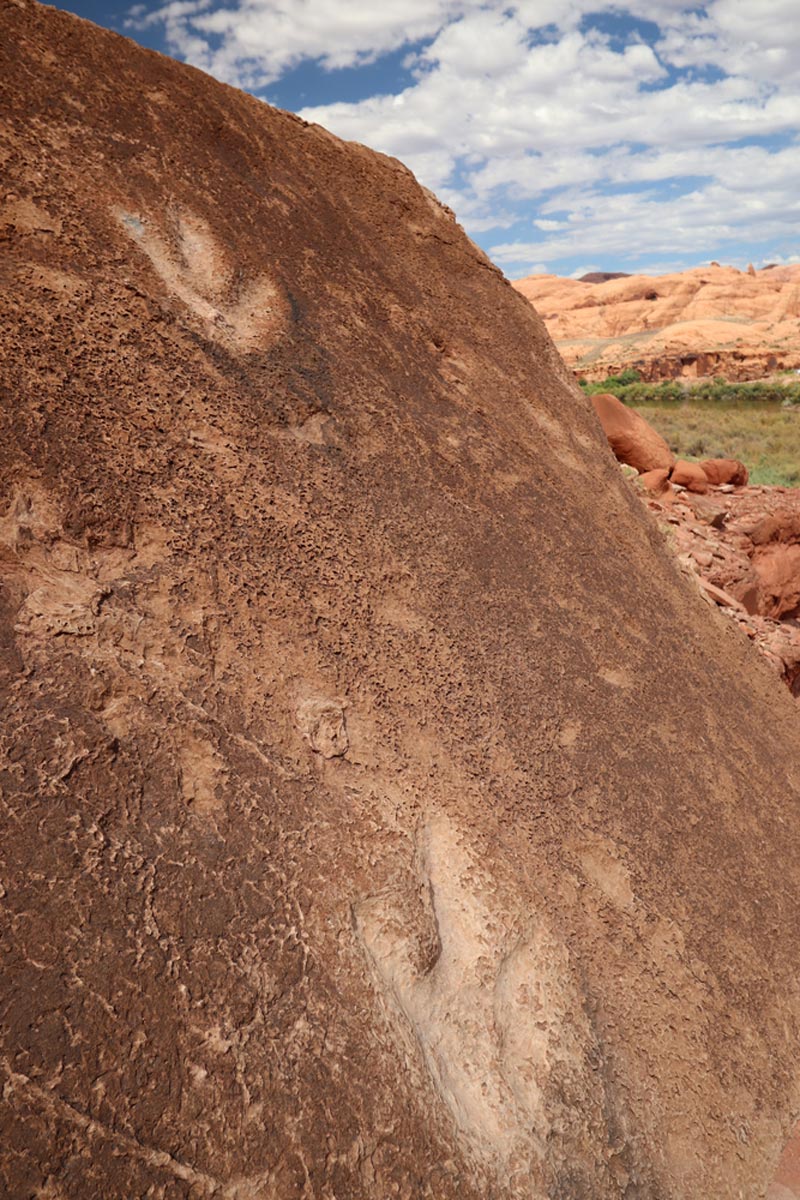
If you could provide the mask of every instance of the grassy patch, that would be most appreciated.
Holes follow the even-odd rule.
[[[644,403],[632,405],[667,441],[676,456],[689,459],[728,457],[738,459],[747,465],[752,483],[800,487],[800,411],[783,409],[776,404],[730,403],[686,400],[678,403]]]
[[[746,463],[752,483],[785,486],[800,486],[800,379],[792,372],[765,381],[730,383],[721,378],[694,383],[671,381],[648,383],[641,381],[636,370],[628,369],[599,383],[580,382],[587,394],[610,392],[641,414],[667,441],[676,456],[691,460],[718,457],[734,458]]]

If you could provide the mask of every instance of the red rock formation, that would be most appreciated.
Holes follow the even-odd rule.
[[[709,481],[702,467],[698,464],[679,459],[675,464],[670,474],[670,479],[673,484],[681,485],[691,492],[702,494],[708,490]]]
[[[742,486],[748,483],[749,475],[746,466],[737,460],[727,459],[711,459],[701,461],[700,465],[709,483],[718,486],[726,484],[731,484],[735,486]]]
[[[750,530],[747,552],[730,584],[730,593],[701,575],[701,582],[707,594],[719,603],[777,620],[800,617],[800,512],[780,511],[760,518]],[[697,463],[679,460],[669,469],[650,467],[642,471],[642,465],[654,460],[659,450],[656,433],[642,417],[628,409],[612,396],[603,394],[592,398],[610,445],[619,461],[640,470],[639,483],[649,493],[672,508],[676,488],[699,496],[707,493],[710,487],[727,486],[728,491],[746,486],[748,478],[747,468],[737,460],[718,459]],[[796,676],[794,639],[790,636],[787,651],[779,656],[788,681],[793,688]],[[703,567],[713,567],[713,555],[700,549],[696,561]],[[715,519],[722,514],[715,510],[712,525],[722,528],[724,521]]]
[[[762,1195],[800,1108],[800,1006],[795,973],[800,904],[798,712],[789,694],[680,573],[613,460],[589,404],[572,385],[537,315],[403,167],[58,11],[19,0],[0,9],[1,145],[0,681],[0,920],[0,1196],[68,1200],[228,1200],[646,1198],[735,1200]]]
[[[668,492],[668,480],[693,492],[704,493],[710,483],[744,485],[748,480],[747,468],[739,461],[727,459],[712,459],[699,464],[675,459],[667,443],[640,414],[625,405],[611,393],[592,394],[591,400],[610,445],[618,461],[635,468],[641,475],[644,486],[660,494]]]
[[[755,547],[768,547],[771,543],[790,544],[800,544],[800,514],[789,509],[785,510],[781,509],[757,520],[748,530],[748,536]],[[786,491],[782,488],[779,495],[794,495],[794,490]]]
[[[800,545],[785,546],[779,545],[761,552],[754,560],[754,564],[761,598],[759,607],[765,614],[779,619],[786,616],[800,616]]]
[[[670,492],[669,476],[670,474],[669,470],[665,468],[660,468],[647,471],[639,475],[639,481],[647,490],[652,492],[657,495],[664,495]]]
[[[795,696],[800,697],[800,489],[756,487],[725,486],[711,496],[695,496],[679,488],[668,497],[648,489],[648,501],[663,523],[671,530],[670,538],[684,567],[696,574],[706,594],[723,607],[727,606]]]
[[[591,395],[591,400],[607,439],[618,460],[636,468],[641,474],[663,469],[670,470],[676,460],[665,440],[651,427],[647,421],[632,409],[628,408],[614,395],[605,393]]]
[[[514,284],[539,310],[564,359],[583,379],[598,380],[627,368],[636,368],[645,381],[720,375],[733,380],[756,379],[782,368],[800,368],[800,265],[743,272],[714,263],[707,267],[659,277],[637,276],[571,279],[536,274]]]
[[[758,609],[767,615],[775,617],[800,617],[800,508],[795,511],[783,509],[760,520],[748,533],[753,546],[752,560],[757,581]]]

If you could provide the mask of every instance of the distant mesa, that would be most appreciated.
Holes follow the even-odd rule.
[[[578,282],[589,283],[593,284],[602,283],[616,279],[629,277],[629,273],[619,272],[590,272],[580,277]]]

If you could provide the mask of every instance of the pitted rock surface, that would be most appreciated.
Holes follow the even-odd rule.
[[[61,12],[17,0],[0,8],[3,433],[0,439],[1,920],[0,1195],[109,1200],[565,1199],[729,1200],[763,1194],[800,1107],[798,712],[787,689],[686,579],[614,461],[590,405],[573,385],[537,315],[403,167]]]

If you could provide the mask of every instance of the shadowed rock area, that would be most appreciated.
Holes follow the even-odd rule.
[[[0,526],[2,710],[0,1194],[9,1198],[227,1200],[738,1198],[763,1196],[800,1107],[798,715],[792,698],[739,630],[708,607],[672,561],[654,522],[622,477],[588,401],[576,393],[537,315],[403,167],[63,13],[5,0],[2,11],[2,513]]]

